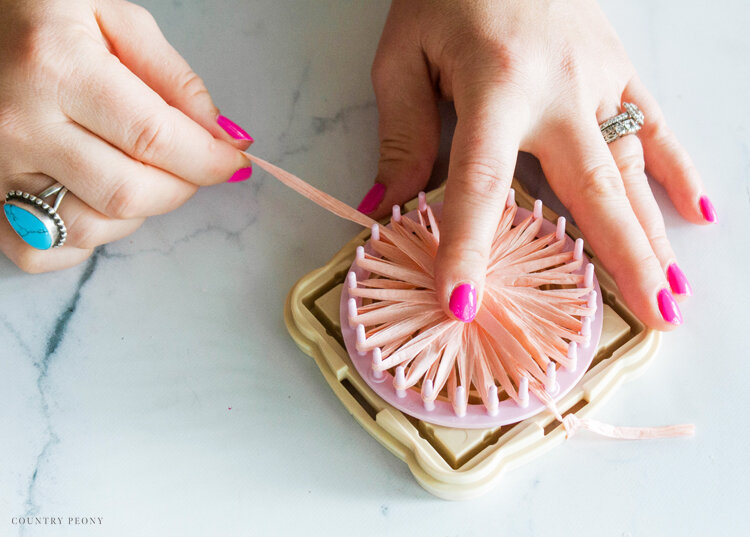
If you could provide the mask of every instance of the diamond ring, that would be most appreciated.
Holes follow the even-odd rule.
[[[630,103],[623,103],[623,107],[625,111],[599,124],[601,131],[606,143],[608,144],[626,135],[637,133],[641,128],[644,123],[644,116],[640,109],[634,104]]]

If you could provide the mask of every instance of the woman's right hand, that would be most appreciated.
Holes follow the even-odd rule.
[[[36,194],[58,181],[69,190],[58,211],[69,232],[64,247],[39,251],[26,244],[3,217],[0,221],[0,249],[23,270],[34,273],[66,268],[84,261],[95,247],[121,238],[135,231],[146,217],[174,210],[194,194],[199,186],[248,179],[252,164],[242,152],[253,140],[242,129],[219,114],[200,78],[165,39],[151,15],[143,8],[122,0],[0,0],[0,167],[0,196],[13,189]]]

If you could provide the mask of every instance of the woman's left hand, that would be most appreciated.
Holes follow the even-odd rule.
[[[629,307],[647,324],[661,330],[672,328],[683,320],[673,295],[690,295],[690,287],[676,263],[676,256],[666,236],[662,215],[648,185],[643,166],[664,186],[681,215],[696,225],[717,219],[690,159],[667,126],[658,105],[642,85],[617,36],[593,0],[559,1],[498,0],[457,2],[450,0],[393,0],[372,71],[380,118],[381,155],[376,183],[359,208],[374,217],[383,217],[393,204],[405,202],[426,186],[438,149],[440,125],[437,103],[439,98],[453,99],[458,119],[452,145],[436,270],[438,298],[448,314],[470,321],[480,307],[491,241],[507,197],[519,149],[537,155],[553,190],[570,211],[604,266],[615,278]],[[598,124],[620,112],[623,101],[634,103],[645,113],[645,124],[638,136],[625,136],[607,146]]]

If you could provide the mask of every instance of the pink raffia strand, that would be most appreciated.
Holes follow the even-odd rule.
[[[566,433],[566,438],[571,438],[580,430],[586,430],[609,438],[632,440],[665,438],[686,437],[694,436],[696,427],[692,424],[684,424],[655,427],[633,427],[615,426],[587,418],[582,419],[572,413],[563,416],[548,394],[541,394],[542,401],[554,415],[557,420],[562,423]]]
[[[563,425],[566,430],[566,437],[570,438],[579,430],[586,430],[609,438],[632,440],[665,438],[686,437],[692,437],[695,433],[695,426],[692,424],[687,424],[656,427],[630,427],[616,426],[589,419],[579,419],[576,415],[571,413],[564,417],[562,421]]]
[[[529,391],[540,399],[563,425],[569,438],[582,429],[605,436],[624,439],[662,438],[694,435],[694,426],[687,425],[647,428],[616,427],[589,419],[581,419],[571,413],[563,417],[544,387],[550,365],[568,367],[572,365],[568,352],[570,342],[585,344],[586,338],[583,319],[594,311],[588,300],[594,287],[578,272],[584,260],[572,251],[564,251],[565,239],[554,232],[537,238],[543,221],[538,211],[513,226],[518,206],[509,198],[493,240],[482,305],[474,321],[467,324],[449,317],[439,304],[435,290],[434,263],[440,239],[439,224],[432,209],[421,196],[417,221],[407,218],[392,219],[389,227],[378,226],[377,222],[288,172],[248,153],[250,160],[305,197],[338,216],[375,230],[369,244],[376,255],[367,254],[360,246],[355,264],[372,275],[348,290],[350,297],[359,298],[362,303],[348,319],[351,326],[363,325],[364,333],[355,346],[360,353],[375,351],[378,357],[372,364],[377,375],[389,370],[393,377],[396,391],[419,389],[425,404],[430,404],[442,393],[448,398],[458,416],[465,412],[469,392],[474,388],[490,413],[497,405],[497,387],[502,388],[518,405],[525,405]]]
[[[356,265],[374,275],[349,291],[350,296],[369,300],[349,322],[353,325],[363,324],[366,338],[357,344],[357,351],[368,352],[380,347],[382,360],[375,368],[379,371],[392,371],[402,365],[405,369],[405,389],[430,381],[433,387],[423,398],[434,398],[443,391],[455,409],[462,411],[467,393],[475,389],[489,410],[494,404],[489,392],[491,386],[499,386],[521,406],[527,401],[519,389],[525,377],[530,392],[538,396],[545,392],[548,363],[569,366],[568,347],[570,342],[584,343],[582,318],[594,312],[587,302],[593,286],[584,286],[584,275],[574,273],[582,267],[583,258],[574,259],[574,251],[563,251],[566,239],[553,233],[537,238],[543,220],[532,214],[514,227],[517,206],[513,204],[505,208],[493,242],[482,306],[474,322],[467,324],[449,317],[438,302],[435,290],[434,264],[439,242],[439,225],[430,205],[424,205],[416,221],[406,217],[379,230],[378,238],[371,238],[370,245],[376,255],[358,254]]]

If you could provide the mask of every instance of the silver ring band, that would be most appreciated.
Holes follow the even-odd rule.
[[[625,111],[599,124],[604,140],[608,144],[624,136],[637,133],[644,124],[644,116],[640,109],[634,104],[630,103],[623,103],[623,107]]]

